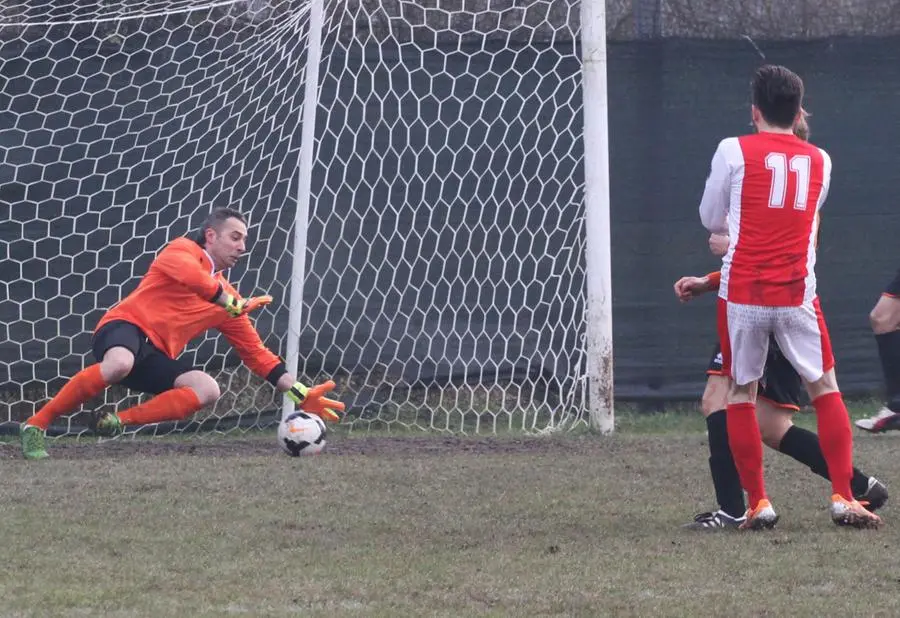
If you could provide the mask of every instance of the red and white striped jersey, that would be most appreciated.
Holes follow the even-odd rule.
[[[700,207],[702,223],[710,232],[728,234],[731,240],[723,262],[719,297],[734,303],[767,306],[798,306],[813,299],[816,294],[815,272],[817,215],[827,196],[831,172],[831,159],[825,151],[792,135],[767,132],[724,139],[714,154]]]

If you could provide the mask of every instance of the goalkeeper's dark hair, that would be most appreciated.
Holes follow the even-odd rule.
[[[244,215],[239,211],[235,209],[226,207],[219,207],[210,212],[203,222],[194,240],[203,247],[206,241],[206,230],[213,229],[218,232],[226,221],[233,218],[238,220],[247,225],[247,221]]]
[[[751,90],[752,103],[758,108],[766,122],[776,127],[783,128],[792,128],[802,106],[804,94],[804,85],[802,80],[797,74],[782,66],[776,65],[764,65],[757,70],[752,81]]]

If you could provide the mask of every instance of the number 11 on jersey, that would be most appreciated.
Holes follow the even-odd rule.
[[[811,160],[808,155],[793,155],[789,161],[785,153],[771,152],[765,157],[766,166],[772,173],[772,179],[769,203],[769,208],[783,208],[786,201],[788,174],[792,173],[796,175],[796,188],[793,209],[803,211],[807,209],[810,180]]]

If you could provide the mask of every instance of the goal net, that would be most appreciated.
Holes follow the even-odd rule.
[[[120,0],[116,2],[8,3],[0,11],[0,49],[4,64],[0,109],[4,118],[0,250],[1,419],[9,427],[33,413],[76,372],[91,362],[90,335],[103,312],[135,287],[156,253],[169,240],[192,232],[212,206],[235,206],[250,220],[249,254],[228,276],[243,294],[272,293],[276,302],[253,318],[266,344],[283,356],[288,348],[292,278],[303,272],[298,374],[306,383],[334,378],[353,430],[412,428],[459,432],[541,431],[583,422],[585,334],[582,108],[577,3],[538,0],[368,1],[325,1],[319,36],[321,46],[311,169],[301,166],[311,7],[309,2],[262,0],[222,2]],[[183,358],[214,376],[222,386],[222,400],[185,423],[144,428],[137,431],[239,431],[268,426],[280,416],[280,399],[270,385],[246,372],[222,336],[212,331],[190,344]],[[141,400],[141,395],[114,387],[86,409],[122,409]],[[72,435],[84,431],[84,409],[61,419],[50,433]],[[295,223],[306,193],[305,246],[295,247]]]

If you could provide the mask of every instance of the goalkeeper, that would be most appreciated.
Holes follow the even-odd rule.
[[[336,386],[330,381],[310,389],[288,373],[281,359],[265,347],[247,314],[272,300],[269,296],[242,299],[221,272],[233,266],[246,250],[247,222],[239,211],[220,207],[209,214],[196,238],[179,238],[172,241],[160,252],[135,290],[108,311],[99,322],[92,338],[92,352],[98,362],[80,371],[46,405],[20,426],[23,455],[28,459],[48,458],[44,443],[45,430],[56,418],[73,410],[101,393],[111,384],[121,384],[135,391],[157,395],[148,401],[116,414],[106,413],[94,419],[97,434],[110,436],[120,434],[125,426],[184,420],[202,408],[214,403],[220,396],[219,386],[212,377],[177,358],[189,341],[212,327],[219,330],[236,349],[243,362],[255,373],[263,377],[305,410],[331,422],[339,421],[338,411],[344,411],[344,403],[325,397]]]

